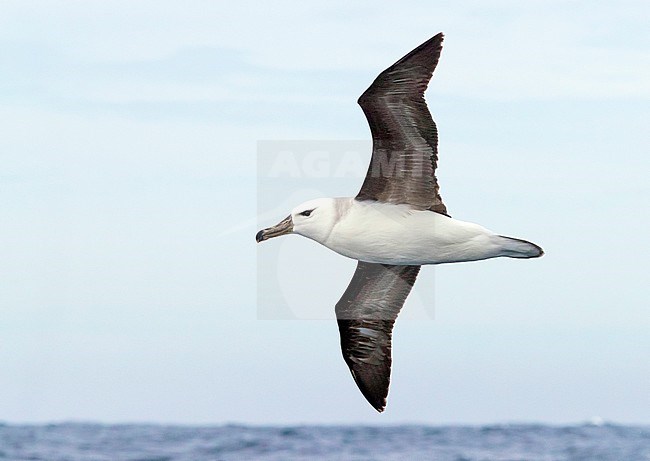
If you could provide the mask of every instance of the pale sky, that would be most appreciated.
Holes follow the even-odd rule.
[[[650,423],[649,198],[650,35],[647,29],[647,1],[536,1],[400,2],[330,2],[317,6],[303,2],[41,1],[4,0],[0,10],[0,422],[74,421],[191,423],[399,423],[582,422],[596,416],[619,423]],[[258,140],[369,140],[369,130],[356,100],[379,72],[439,30],[446,34],[443,55],[426,98],[440,131],[439,177],[444,200],[452,216],[540,244],[547,253],[542,259],[525,261],[506,259],[425,268],[395,328],[393,376],[387,411],[379,416],[359,393],[341,356],[333,308],[352,275],[355,263],[295,235],[255,245],[255,231],[283,218],[297,201],[321,195],[355,195],[362,178],[321,178],[292,191],[280,182],[261,182],[257,175]],[[265,285],[258,277],[281,284],[289,308],[308,306],[308,320],[261,320]]]

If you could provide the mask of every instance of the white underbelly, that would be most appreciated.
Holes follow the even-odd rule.
[[[335,227],[324,245],[344,256],[363,261],[386,264],[419,265],[479,260],[499,256],[501,250],[497,235],[478,225],[453,219],[430,211],[413,211],[402,205],[357,203]]]

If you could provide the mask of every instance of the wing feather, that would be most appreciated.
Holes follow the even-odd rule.
[[[372,406],[379,412],[384,410],[389,387],[392,358],[391,351],[392,331],[394,323],[416,279],[420,266],[401,266],[376,264],[359,261],[351,282],[340,300],[336,305],[336,313],[339,329],[343,356],[361,392]]]
[[[408,204],[417,209],[435,211],[446,215],[447,211],[439,192],[439,186],[435,173],[438,157],[438,132],[424,99],[424,93],[438,62],[442,48],[443,34],[439,33],[412,51],[380,74],[358,100],[368,120],[373,140],[373,150],[371,162],[363,185],[356,198],[360,200],[375,200],[398,204]]]

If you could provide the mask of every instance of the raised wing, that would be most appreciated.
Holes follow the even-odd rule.
[[[356,200],[375,200],[398,204],[407,204],[417,209],[448,214],[439,194],[439,188],[435,173],[438,157],[437,150],[438,138],[437,129],[424,99],[424,93],[438,62],[442,48],[443,34],[439,33],[409,53],[379,75],[358,101],[364,112],[370,126],[373,140],[373,154],[366,178]]]
[[[376,264],[359,261],[354,275],[348,287],[336,306],[336,314],[340,333],[342,353],[355,381],[364,396],[377,411],[382,412],[385,408],[390,379],[391,363],[391,339],[394,322],[416,279],[421,266],[401,266]]]

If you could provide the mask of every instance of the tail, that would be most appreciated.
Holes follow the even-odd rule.
[[[525,240],[502,236],[498,236],[501,237],[500,242],[502,246],[502,256],[517,258],[524,258],[524,259],[541,257],[544,253],[543,249],[534,243]]]

